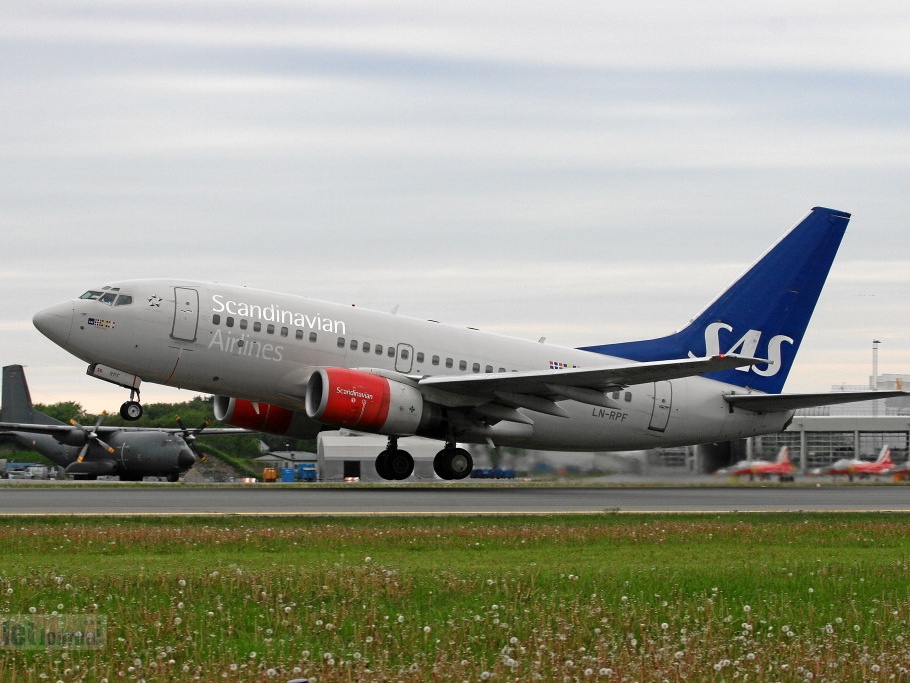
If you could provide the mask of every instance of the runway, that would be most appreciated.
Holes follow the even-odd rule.
[[[872,512],[910,512],[910,487],[863,485],[852,486],[690,487],[659,486],[613,487],[550,487],[511,485],[481,487],[419,486],[361,487],[355,484],[348,488],[313,486],[275,486],[260,484],[238,487],[215,486],[197,487],[175,485],[143,486],[109,484],[94,486],[53,486],[8,485],[0,488],[0,515],[410,515],[533,514],[687,512],[853,511]]]

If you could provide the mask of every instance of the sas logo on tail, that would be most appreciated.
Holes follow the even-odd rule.
[[[722,330],[733,332],[732,326],[722,322],[716,322],[709,325],[704,331],[705,347],[705,356],[712,356],[723,354],[733,354],[745,356],[753,356],[762,355],[770,361],[765,368],[761,370],[758,366],[740,367],[735,369],[741,371],[753,371],[760,376],[769,377],[776,375],[781,370],[782,350],[783,343],[794,344],[794,339],[785,335],[774,335],[767,344],[767,354],[756,354],[763,332],[751,329],[727,349],[722,351],[720,335]],[[694,358],[698,356],[690,351],[689,357]]]

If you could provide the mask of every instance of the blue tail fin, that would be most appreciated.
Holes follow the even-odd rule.
[[[790,370],[807,326],[850,218],[848,213],[817,207],[769,250],[761,259],[716,299],[685,328],[671,335],[657,339],[584,347],[584,350],[642,362],[730,353],[769,359],[771,363],[717,372],[706,376],[720,381],[769,393],[780,393]]]

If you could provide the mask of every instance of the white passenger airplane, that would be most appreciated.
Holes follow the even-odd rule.
[[[780,395],[850,216],[846,213],[817,207],[683,330],[662,338],[579,348],[560,347],[278,293],[214,283],[178,280],[131,280],[91,289],[79,297],[37,312],[33,323],[48,338],[89,364],[88,374],[130,388],[130,398],[120,410],[126,418],[140,416],[139,389],[142,380],[214,394],[216,418],[235,426],[303,438],[311,437],[326,425],[388,435],[388,446],[376,459],[377,472],[386,479],[405,479],[413,472],[413,457],[396,446],[398,437],[416,434],[444,441],[433,467],[442,479],[468,477],[473,465],[470,454],[455,442],[556,450],[627,450],[721,441],[780,431],[790,422],[794,408],[870,398],[869,392]],[[904,392],[875,392],[876,399]]]

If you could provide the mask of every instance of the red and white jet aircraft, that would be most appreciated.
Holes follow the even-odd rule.
[[[890,473],[894,467],[894,463],[891,457],[891,449],[889,445],[884,445],[878,457],[874,462],[858,459],[840,459],[828,467],[816,468],[811,473],[817,475],[847,476],[849,481],[853,481],[854,476],[864,479],[869,477],[882,475]]]
[[[751,481],[757,478],[764,480],[777,476],[781,482],[790,482],[794,480],[793,473],[795,469],[789,457],[789,447],[782,446],[775,461],[751,460],[743,460],[730,467],[719,470],[714,474],[733,477],[748,476]]]

